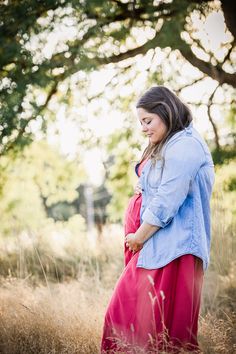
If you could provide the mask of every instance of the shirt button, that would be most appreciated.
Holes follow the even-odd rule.
[[[144,189],[142,189],[142,192],[144,192]]]

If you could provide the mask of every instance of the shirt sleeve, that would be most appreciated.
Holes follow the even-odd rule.
[[[158,187],[155,195],[147,206],[142,217],[143,221],[149,224],[158,226],[162,228],[169,224],[176,214],[186,198],[188,194],[191,182],[194,178],[199,169],[204,163],[206,158],[205,153],[200,143],[192,137],[181,137],[181,138],[168,144],[164,156],[164,166],[160,185]]]

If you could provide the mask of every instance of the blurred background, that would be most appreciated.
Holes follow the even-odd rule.
[[[152,85],[165,85],[174,91],[192,110],[196,128],[206,140],[211,150],[216,168],[216,180],[212,201],[212,239],[211,264],[205,276],[201,317],[199,326],[201,347],[204,353],[234,353],[236,349],[234,332],[236,325],[236,250],[236,98],[235,1],[149,0],[93,0],[89,1],[61,0],[5,0],[0,2],[0,276],[0,353],[98,353],[104,311],[115,284],[123,268],[123,222],[124,212],[137,180],[133,169],[148,141],[141,132],[135,110],[136,100]]]

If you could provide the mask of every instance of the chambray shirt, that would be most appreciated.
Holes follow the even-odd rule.
[[[139,254],[138,258],[137,267],[149,269],[156,269],[164,266],[178,257],[187,254],[191,254],[201,258],[203,261],[203,268],[205,271],[209,263],[210,242],[211,238],[210,221],[210,200],[214,179],[214,167],[211,155],[207,146],[203,139],[190,123],[188,127],[172,136],[163,149],[164,165],[162,170],[162,160],[153,165],[149,159],[143,169],[140,178],[140,182],[142,189],[142,204],[140,214],[141,223],[145,222],[152,225],[156,225],[161,228],[150,237],[144,244]]]

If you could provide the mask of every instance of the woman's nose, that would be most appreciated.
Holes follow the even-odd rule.
[[[145,132],[148,130],[146,125],[142,125],[142,131]]]

